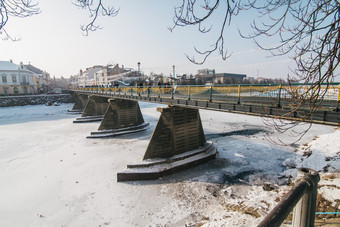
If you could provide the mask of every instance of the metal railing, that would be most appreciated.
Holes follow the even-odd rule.
[[[279,106],[286,101],[289,102],[289,99],[293,96],[303,96],[307,98],[312,92],[309,86],[297,84],[293,85],[280,85],[216,85],[212,86],[198,85],[193,85],[185,86],[179,85],[157,86],[131,86],[107,87],[74,88],[74,90],[86,91],[92,93],[110,95],[126,95],[133,96],[156,97],[160,98],[164,97],[190,100],[194,99],[220,102],[245,103],[250,102],[261,103],[265,102]],[[331,83],[333,84],[322,85],[319,90],[324,93],[321,100],[323,104],[335,108],[339,108],[340,100],[340,83]]]
[[[280,226],[294,208],[293,215],[292,227],[310,227],[314,226],[316,204],[317,194],[317,186],[320,179],[319,173],[311,169],[305,168],[300,168],[298,171],[298,175],[293,188],[274,208],[263,220],[257,227],[271,227]]]

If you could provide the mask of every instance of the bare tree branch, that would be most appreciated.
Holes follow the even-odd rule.
[[[90,19],[92,20],[86,25],[82,25],[81,27],[81,31],[82,29],[84,35],[87,36],[90,31],[95,31],[98,29],[102,29],[102,27],[98,25],[94,24],[100,15],[103,16],[107,16],[114,17],[118,15],[119,9],[117,11],[115,8],[108,6],[104,6],[102,2],[102,0],[75,0],[73,4],[83,9],[88,11]]]
[[[0,35],[3,40],[8,40],[17,41],[21,39],[11,37],[4,28],[8,21],[10,17],[16,17],[23,18],[38,14],[42,11],[38,8],[38,3],[36,3],[31,0],[0,0]]]

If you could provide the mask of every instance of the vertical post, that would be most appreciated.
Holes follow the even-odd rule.
[[[188,100],[190,100],[191,99],[190,94],[191,96],[190,91],[191,86],[189,84],[188,89]]]
[[[140,67],[141,63],[139,62],[137,63],[138,67],[138,83],[137,81],[138,85],[140,81]]]
[[[238,100],[237,104],[240,104],[240,99],[241,89],[241,85],[238,85]]]
[[[338,86],[338,90],[337,103],[336,111],[340,110],[339,109],[340,101],[340,83]]]
[[[280,100],[281,102],[281,95],[282,85],[280,84],[278,88],[279,88],[278,95],[278,107],[281,107]]]
[[[311,169],[305,168],[298,169],[298,174],[296,182],[297,183],[301,181],[307,181],[310,186],[308,190],[297,204],[294,209],[293,213],[292,226],[295,227],[314,227],[315,214],[317,194],[317,185],[320,180],[320,177],[318,172]]]
[[[161,86],[163,85],[160,85],[158,91],[159,89],[158,98],[162,97],[161,96],[160,93],[161,95]]]
[[[172,85],[171,94],[171,99],[174,99],[174,85]]]
[[[210,87],[209,98],[209,102],[212,102],[212,84]]]

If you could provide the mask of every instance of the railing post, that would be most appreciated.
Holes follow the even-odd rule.
[[[190,91],[191,86],[189,84],[188,91],[188,99],[189,101],[191,99],[190,94],[191,96]]]
[[[209,102],[212,102],[212,84],[210,87],[209,98]]]
[[[280,104],[281,98],[281,94],[282,86],[280,83],[279,87],[278,96],[278,107],[281,107],[281,102]]]
[[[317,191],[317,185],[320,180],[320,177],[317,171],[312,170],[307,168],[299,168],[296,183],[303,181],[307,181],[310,186],[308,191],[304,195],[295,207],[293,212],[292,227],[310,227],[314,226],[315,214],[316,207]]]
[[[295,182],[294,186],[286,195],[273,209],[258,225],[258,227],[267,227],[280,226],[283,222],[288,216],[295,206],[293,214],[293,227],[313,227],[314,225],[316,203],[317,193],[317,185],[320,179],[318,172],[308,168],[300,168],[298,171],[298,176]]]
[[[240,104],[240,99],[241,89],[241,85],[238,85],[238,100],[237,104]]]
[[[174,99],[174,85],[172,85],[171,95],[171,99]]]
[[[337,103],[336,111],[339,111],[340,99],[340,83],[338,86],[338,90]]]

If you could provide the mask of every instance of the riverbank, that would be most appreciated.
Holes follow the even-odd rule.
[[[69,94],[54,94],[52,95],[42,94],[40,95],[32,95],[12,96],[0,96],[0,107],[20,106],[31,105],[36,105],[45,104],[49,102],[55,103],[53,102],[64,103],[70,103],[74,102],[74,101],[73,97]]]

